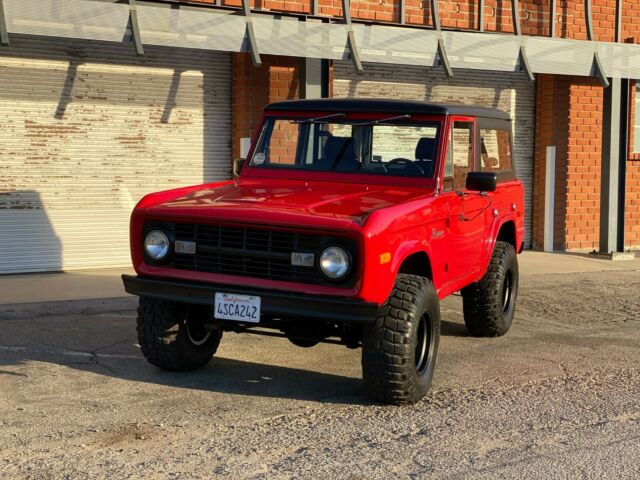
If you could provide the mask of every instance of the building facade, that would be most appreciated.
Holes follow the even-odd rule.
[[[263,106],[273,101],[303,97],[392,97],[487,106],[509,112],[514,120],[514,156],[527,193],[527,248],[607,252],[640,247],[640,97],[636,81],[640,76],[640,0],[467,0],[463,1],[375,0],[257,0],[244,3],[240,0],[118,2],[107,0],[0,0],[0,127],[0,274],[128,266],[128,220],[131,209],[146,192],[229,178],[233,159],[242,156],[259,120]]]

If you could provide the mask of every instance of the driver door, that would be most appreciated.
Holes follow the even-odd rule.
[[[448,247],[449,283],[458,282],[476,273],[480,268],[480,264],[484,250],[483,246],[485,227],[485,212],[490,204],[490,199],[475,192],[471,192],[466,189],[466,177],[469,172],[475,170],[476,126],[475,119],[468,117],[453,117],[450,125],[448,143],[442,179],[442,195],[447,197],[447,203],[449,207],[448,226],[449,249]]]

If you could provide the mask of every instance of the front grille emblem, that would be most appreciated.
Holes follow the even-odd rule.
[[[176,240],[174,247],[176,253],[196,255],[196,242]]]
[[[309,253],[291,252],[291,264],[295,266],[314,267],[314,253]]]

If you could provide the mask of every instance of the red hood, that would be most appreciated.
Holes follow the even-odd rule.
[[[354,222],[362,226],[368,215],[376,210],[400,204],[421,197],[433,194],[433,189],[423,187],[368,185],[327,182],[267,179],[261,180],[254,179],[206,185],[199,189],[173,195],[163,196],[148,207],[147,213],[152,216],[162,216],[200,218],[214,218],[255,223],[282,223],[291,225],[300,224],[308,226],[314,224],[320,227],[344,227],[346,223]]]

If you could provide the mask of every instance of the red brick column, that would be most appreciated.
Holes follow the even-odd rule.
[[[551,75],[538,75],[536,86],[536,119],[534,157],[532,217],[533,239],[533,249],[542,249],[544,245],[544,223],[545,201],[546,151],[548,146],[556,146],[556,174],[554,220],[554,249],[565,249],[566,226],[564,220],[566,213],[566,183],[568,135],[568,97],[568,83],[565,78]]]
[[[535,146],[533,210],[533,236],[534,248],[542,248],[544,240],[544,217],[546,150],[547,146],[556,145],[556,172],[554,222],[554,248],[560,250],[584,250],[597,249],[599,240],[600,175],[602,152],[602,133],[603,89],[594,78],[539,75],[537,86],[536,135]]]
[[[600,192],[602,149],[603,109],[603,89],[596,78],[575,78],[569,90],[569,117],[567,161],[567,194],[566,237],[565,241],[566,249],[597,249],[599,245],[600,211]]]
[[[269,70],[265,63],[259,68],[254,67],[248,53],[233,54],[232,77],[232,159],[240,158],[240,139],[244,137],[251,137],[256,129],[264,105],[268,103],[268,86]]]
[[[275,101],[299,98],[299,84],[300,60],[292,57],[286,57],[263,55],[261,68],[253,66],[249,53],[235,53],[233,57],[232,73],[233,77],[232,100],[232,155],[234,159],[240,157],[240,144],[241,138],[252,137],[258,125],[264,106]]]

